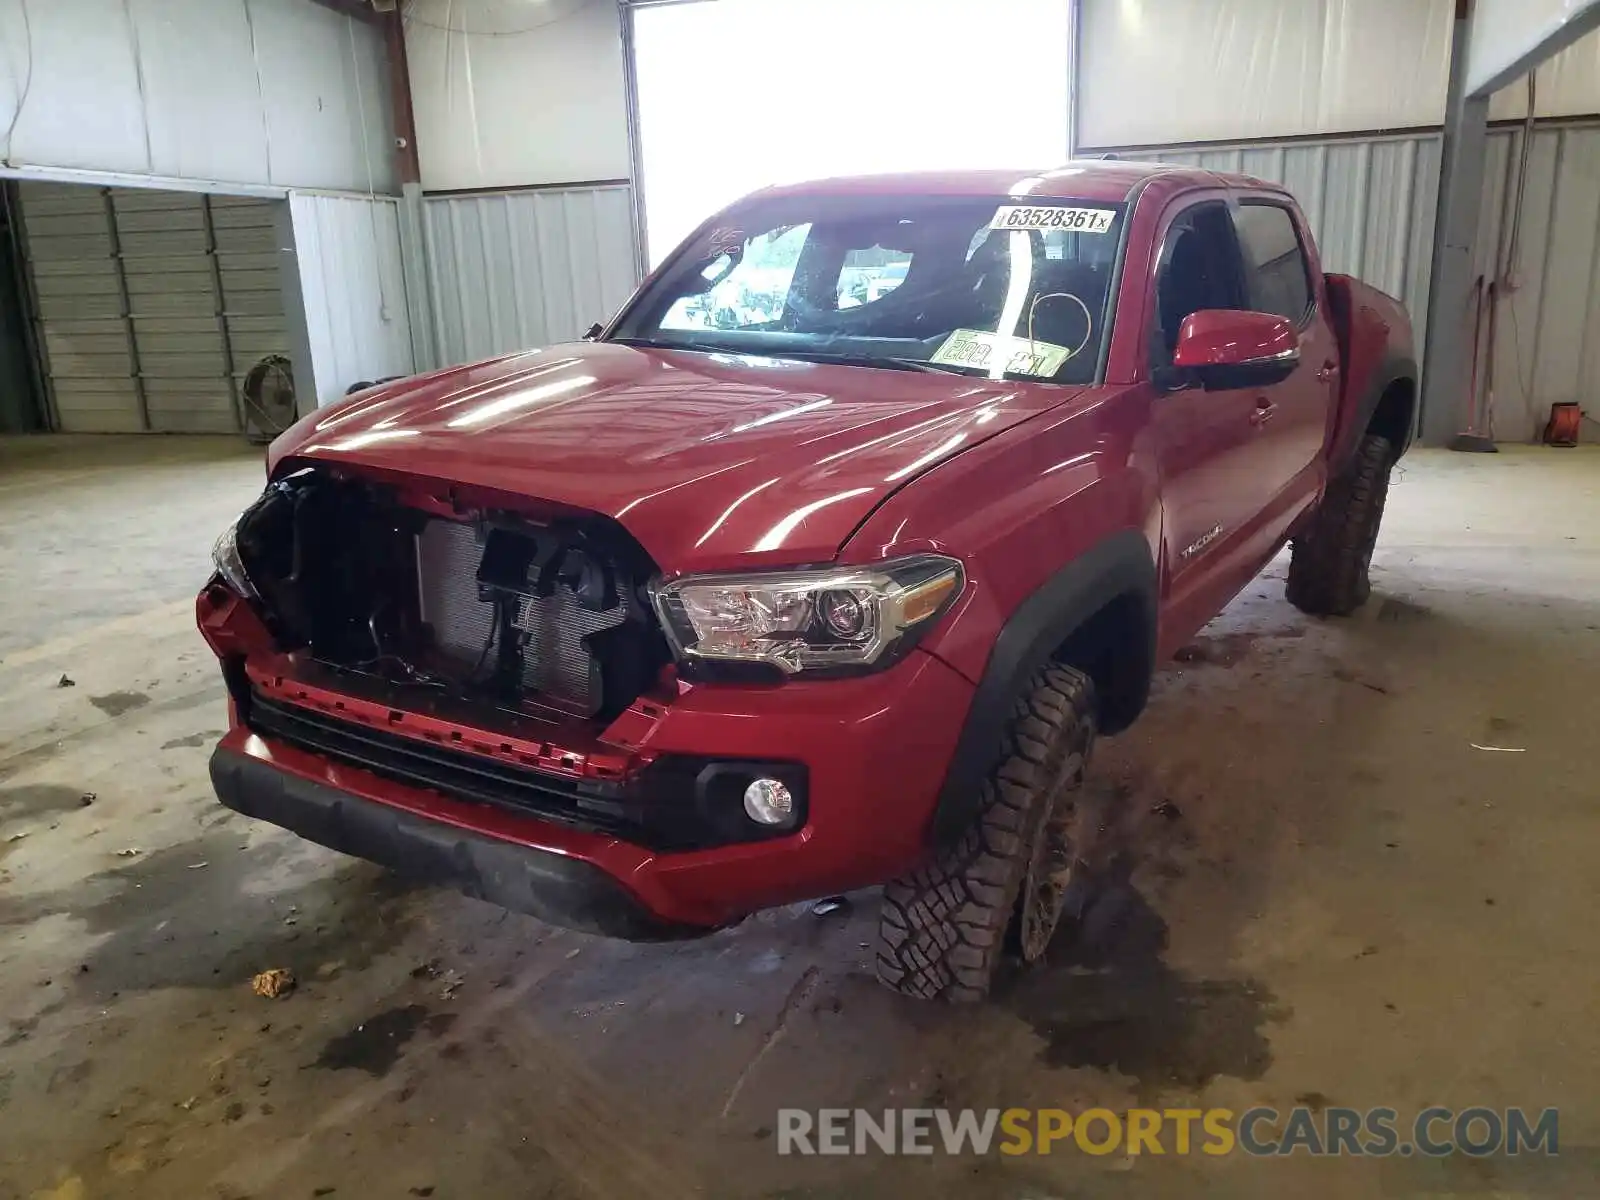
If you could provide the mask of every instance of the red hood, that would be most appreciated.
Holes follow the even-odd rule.
[[[387,385],[306,417],[272,445],[269,470],[290,457],[342,462],[498,490],[604,513],[622,522],[667,573],[747,562],[798,563],[832,560],[851,531],[889,493],[937,463],[1067,399],[1075,393],[1060,387],[750,357],[639,349],[604,343],[579,343],[448,370]]]

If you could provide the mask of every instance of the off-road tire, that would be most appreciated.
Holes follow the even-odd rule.
[[[1096,732],[1094,687],[1089,677],[1072,668],[1053,664],[1039,670],[1016,700],[1004,730],[998,764],[982,784],[980,812],[970,829],[919,867],[884,887],[877,952],[877,976],[889,988],[914,998],[974,1002],[984,999],[1009,947],[1016,946],[1019,897],[1043,839],[1054,838],[1071,820],[1074,797],[1087,765]]]
[[[1392,443],[1383,436],[1368,433],[1360,442],[1352,460],[1330,484],[1306,531],[1294,539],[1286,589],[1289,602],[1306,613],[1322,616],[1347,616],[1364,604],[1370,593],[1369,568],[1385,504],[1394,457]]]

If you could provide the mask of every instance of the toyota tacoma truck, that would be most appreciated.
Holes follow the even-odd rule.
[[[833,180],[762,190],[709,219],[664,261],[607,326],[583,340],[382,384],[308,415],[270,446],[265,491],[219,539],[197,617],[230,692],[230,726],[210,761],[221,803],[346,853],[575,929],[646,941],[707,933],[770,907],[882,884],[878,972],[887,986],[918,998],[979,999],[1003,960],[1039,961],[1057,926],[1075,868],[1071,815],[1095,737],[1127,729],[1145,706],[1154,672],[1289,543],[1288,600],[1310,614],[1345,615],[1363,603],[1390,470],[1411,439],[1418,381],[1408,317],[1399,303],[1351,277],[1323,272],[1306,219],[1287,191],[1258,179],[1159,165],[1086,161],[1039,172],[964,172]]]

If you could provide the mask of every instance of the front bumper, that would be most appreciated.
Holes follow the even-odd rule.
[[[404,809],[373,802],[284,770],[251,754],[219,747],[212,756],[209,772],[221,803],[244,815],[269,821],[320,845],[383,865],[423,883],[449,887],[499,906],[587,932],[637,941],[666,940],[707,931],[693,926],[672,925],[655,917],[629,892],[598,867],[584,861],[524,846],[430,819]]]
[[[940,660],[918,651],[876,676],[766,686],[704,685],[686,690],[659,713],[639,748],[652,754],[801,763],[809,781],[805,826],[785,837],[678,851],[652,847],[602,829],[577,827],[437,788],[415,786],[385,774],[383,764],[335,760],[252,730],[237,720],[218,748],[212,772],[223,803],[333,847],[567,926],[638,939],[715,929],[760,909],[882,882],[908,869],[924,854],[931,814],[971,700],[972,685]]]

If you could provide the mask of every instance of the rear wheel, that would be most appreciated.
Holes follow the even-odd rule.
[[[1096,733],[1093,684],[1086,675],[1069,667],[1050,665],[1037,673],[1015,703],[1004,732],[998,764],[982,785],[981,808],[972,826],[956,841],[919,868],[889,883],[884,890],[877,961],[879,979],[892,989],[916,998],[971,1002],[984,999],[1008,950],[1027,964],[1042,958],[1059,923],[1076,862],[1072,836],[1076,800]]]
[[[1286,596],[1297,608],[1314,615],[1346,616],[1358,609],[1370,596],[1370,564],[1384,509],[1394,456],[1391,441],[1375,433],[1363,437],[1350,464],[1331,483],[1307,530],[1293,541]]]

